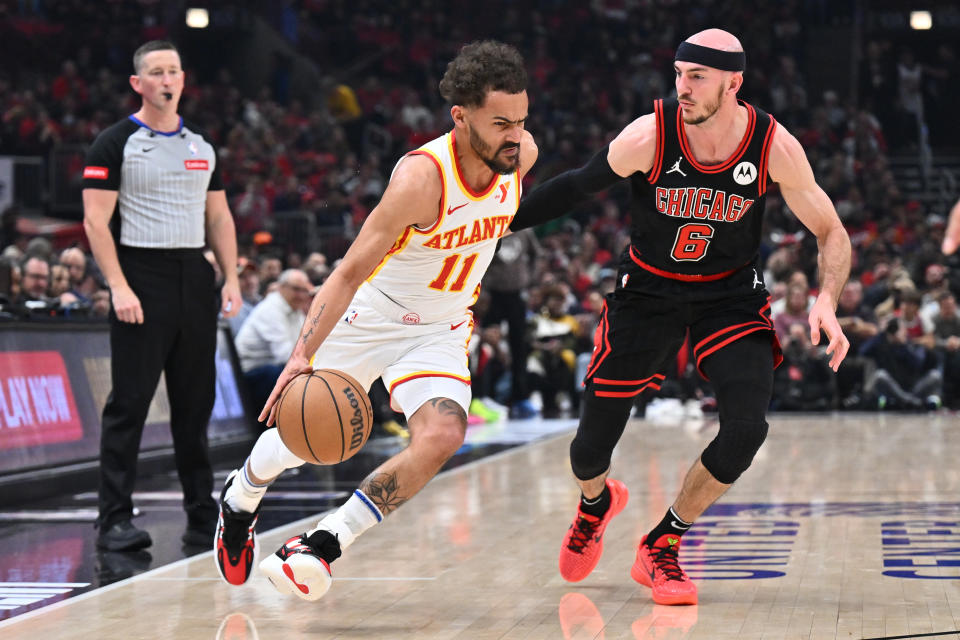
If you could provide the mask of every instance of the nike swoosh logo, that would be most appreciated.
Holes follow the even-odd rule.
[[[447,215],[450,215],[455,211],[463,207],[468,206],[466,205],[470,203],[465,203],[456,207],[448,207]]]
[[[146,148],[148,147],[146,147],[142,148],[142,152],[146,153],[151,151],[156,148],[155,146],[153,147]]]
[[[690,528],[690,526],[689,525],[685,526],[680,524],[674,520],[671,521],[671,526],[678,529],[685,530]]]
[[[451,330],[455,330],[465,323],[467,321],[462,321],[459,323],[455,324],[451,324]]]

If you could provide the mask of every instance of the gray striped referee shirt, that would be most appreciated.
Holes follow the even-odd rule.
[[[119,244],[131,247],[156,248],[202,248],[205,244],[205,213],[207,191],[223,190],[215,149],[207,136],[196,127],[180,119],[180,127],[174,132],[154,131],[132,115],[101,132],[87,153],[82,187],[118,191],[117,208],[120,220]]]

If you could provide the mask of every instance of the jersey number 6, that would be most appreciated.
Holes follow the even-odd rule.
[[[710,225],[695,223],[688,223],[678,229],[677,237],[671,255],[676,261],[698,261],[705,256],[711,239],[715,231]]]

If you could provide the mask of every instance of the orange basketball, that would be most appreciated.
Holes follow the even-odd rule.
[[[309,374],[300,374],[285,387],[279,401],[276,424],[281,439],[286,447],[298,457],[313,464],[328,465],[339,463],[351,457],[362,448],[370,434],[373,420],[372,408],[367,393],[355,379],[343,372],[330,369],[318,369]]]

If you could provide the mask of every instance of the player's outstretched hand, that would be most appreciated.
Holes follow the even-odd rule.
[[[301,373],[309,373],[313,371],[312,367],[306,359],[296,356],[292,356],[279,376],[277,381],[258,418],[260,422],[266,421],[266,425],[269,427],[274,425],[278,408],[278,402],[284,389],[288,383]]]
[[[839,324],[832,305],[829,300],[819,295],[810,312],[808,319],[810,327],[810,337],[812,345],[819,345],[821,329],[826,332],[829,342],[825,352],[831,356],[829,366],[836,372],[847,353],[850,345]]]

